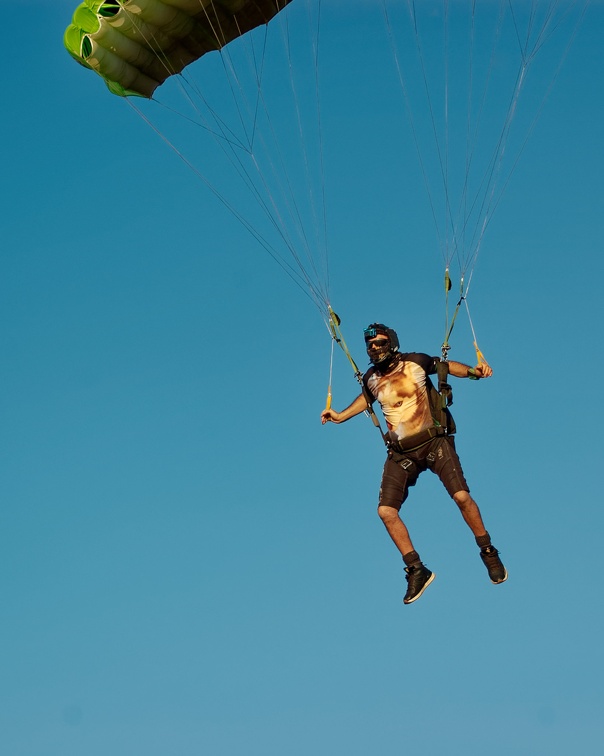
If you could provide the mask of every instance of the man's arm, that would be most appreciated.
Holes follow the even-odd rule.
[[[478,379],[491,377],[493,373],[492,369],[487,363],[479,363],[476,367],[472,368],[465,364],[453,361],[448,361],[449,370],[449,374],[459,378],[474,377]]]
[[[321,420],[322,424],[329,422],[333,422],[337,424],[341,423],[367,410],[368,409],[368,405],[364,395],[360,394],[347,408],[340,412],[338,412],[331,408],[323,410],[321,414]]]

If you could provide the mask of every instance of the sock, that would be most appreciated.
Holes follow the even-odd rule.
[[[475,539],[477,544],[479,548],[484,549],[491,545],[491,540],[490,536],[487,531],[484,536],[476,536]]]
[[[421,563],[421,560],[418,553],[414,550],[415,551],[408,552],[407,554],[403,555],[403,559],[406,565],[410,567],[415,565]]]

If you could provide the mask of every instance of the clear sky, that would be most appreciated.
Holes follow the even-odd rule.
[[[371,423],[364,416],[339,427],[319,424],[329,376],[330,340],[317,309],[235,218],[122,99],[112,96],[99,78],[70,60],[61,39],[76,4],[73,0],[16,0],[3,9],[0,331],[1,368],[0,752],[8,756],[362,756],[413,753],[419,756],[564,756],[596,752],[604,740],[601,638],[604,632],[601,579],[602,504],[600,415],[604,122],[604,3],[593,0],[486,234],[468,299],[480,345],[496,372],[490,381],[456,383],[454,410],[464,471],[511,576],[503,586],[490,585],[470,532],[437,480],[424,474],[403,509],[419,552],[438,577],[418,603],[405,607],[403,566],[375,513],[384,449]],[[377,319],[397,329],[404,349],[438,354],[443,336],[442,258],[378,3],[325,1],[318,68],[322,117],[331,301],[359,366],[366,366],[361,328]],[[202,147],[203,171],[243,209],[250,203],[210,148]],[[356,396],[357,386],[345,358],[334,357],[333,405],[340,410]],[[466,319],[454,330],[452,359],[475,361]],[[555,63],[546,63],[527,84],[528,102],[547,87]],[[279,89],[279,72],[271,66],[266,88]],[[305,71],[299,98],[304,101],[313,72]],[[517,123],[526,130],[531,117],[519,107]],[[505,47],[495,70],[506,70]],[[203,62],[194,72],[205,87]]]

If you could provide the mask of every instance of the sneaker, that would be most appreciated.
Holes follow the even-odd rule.
[[[499,552],[494,546],[490,545],[480,551],[481,558],[487,569],[490,579],[493,584],[497,584],[502,583],[507,580],[508,574],[506,569],[499,558]]]
[[[404,568],[407,574],[406,579],[408,583],[408,588],[405,596],[403,600],[403,604],[409,604],[417,600],[422,594],[427,587],[435,579],[435,574],[429,570],[420,562],[419,564]]]

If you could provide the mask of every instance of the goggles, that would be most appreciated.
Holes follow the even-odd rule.
[[[387,337],[382,337],[384,338],[377,339],[367,343],[367,348],[381,348],[389,345],[390,341]]]

